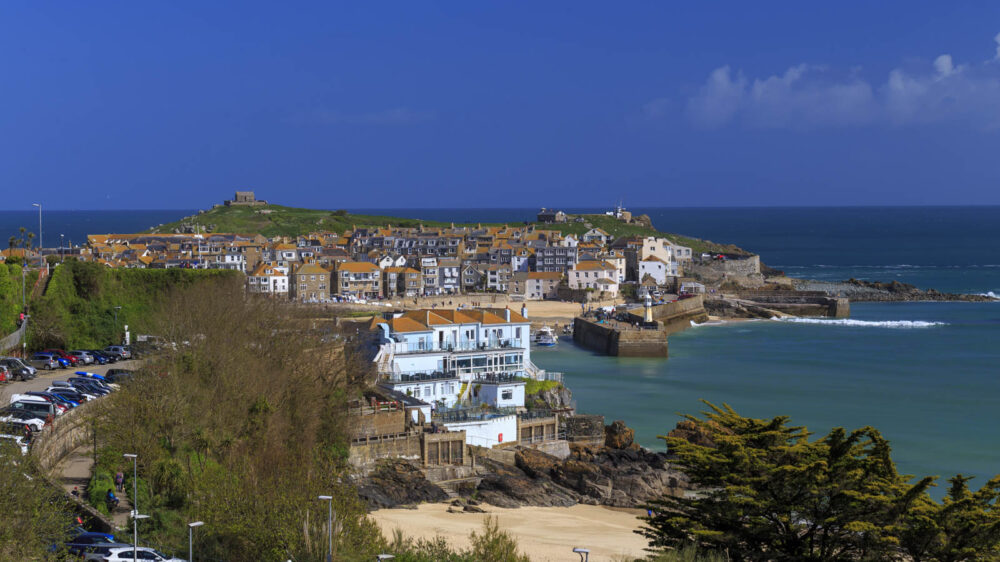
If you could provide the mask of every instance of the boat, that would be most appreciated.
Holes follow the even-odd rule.
[[[547,326],[543,326],[536,331],[533,338],[536,345],[547,347],[553,346],[557,343],[558,337],[551,328]]]

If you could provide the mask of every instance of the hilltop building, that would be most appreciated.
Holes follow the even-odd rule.
[[[267,205],[267,201],[261,200],[256,200],[255,195],[253,191],[236,191],[234,198],[235,199],[223,201],[226,206],[260,206]]]

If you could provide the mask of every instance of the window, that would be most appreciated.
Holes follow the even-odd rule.
[[[504,389],[501,393],[501,399],[504,400],[512,400],[513,398],[513,390],[511,389]]]

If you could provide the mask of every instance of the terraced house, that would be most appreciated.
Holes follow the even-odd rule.
[[[382,297],[381,270],[377,265],[369,262],[345,262],[338,264],[337,275],[337,293],[342,296],[367,299]]]
[[[300,302],[324,302],[330,300],[330,289],[332,278],[331,272],[315,262],[309,262],[300,265],[294,270],[293,277],[292,298]]]

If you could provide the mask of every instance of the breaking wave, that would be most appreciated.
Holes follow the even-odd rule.
[[[850,319],[834,319],[812,318],[793,317],[779,318],[774,317],[772,320],[784,322],[841,326],[866,327],[891,328],[902,329],[927,328],[936,326],[947,325],[945,322],[939,322],[912,320],[883,321],[873,321]]]
[[[999,295],[992,291],[990,291],[983,293],[979,293],[980,297],[981,296],[989,297],[995,299],[1000,299],[1000,295]]]

